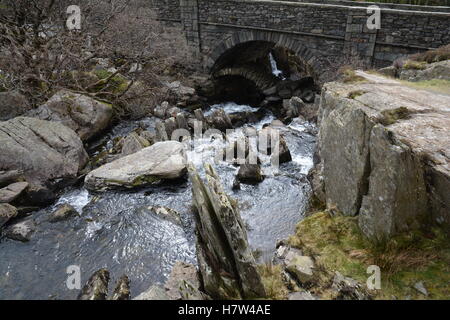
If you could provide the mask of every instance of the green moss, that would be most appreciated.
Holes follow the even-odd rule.
[[[389,125],[393,124],[398,120],[407,118],[409,115],[409,110],[405,107],[398,107],[400,108],[391,109],[382,111],[381,113],[383,117],[380,119],[380,123],[381,123],[386,126]]]
[[[289,242],[292,246],[302,249],[304,253],[315,257],[317,266],[332,275],[336,270],[365,284],[368,277],[366,270],[369,265],[378,265],[381,269],[381,289],[374,292],[375,298],[380,299],[404,298],[408,296],[414,299],[422,299],[426,298],[413,288],[415,283],[422,281],[429,293],[429,299],[450,299],[450,242],[443,230],[434,229],[426,233],[417,231],[397,236],[387,242],[375,245],[367,240],[360,231],[357,222],[357,218],[339,215],[332,216],[327,212],[318,212],[306,218],[297,225],[295,236],[290,237]]]
[[[93,71],[93,74],[100,80],[105,80],[99,82],[93,89],[93,91],[102,91],[100,90],[110,91],[115,94],[119,94],[123,92],[127,89],[129,82],[126,78],[119,74],[114,75],[107,83],[106,81],[113,73],[103,69]]]
[[[137,177],[131,184],[132,187],[142,186],[150,184],[154,184],[159,182],[162,180],[154,176],[139,176],[141,177]]]
[[[421,61],[407,60],[403,65],[403,69],[410,70],[423,70],[426,68],[427,64],[425,61]]]
[[[353,99],[354,99],[359,96],[360,96],[367,92],[366,91],[360,90],[354,90],[356,91],[352,91],[348,94],[348,98]]]

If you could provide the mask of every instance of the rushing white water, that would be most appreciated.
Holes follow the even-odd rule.
[[[83,189],[74,189],[63,194],[59,199],[55,205],[55,207],[56,207],[62,204],[68,204],[72,206],[81,214],[82,211],[85,206],[90,202],[91,198],[87,189],[81,188]]]
[[[226,103],[215,104],[211,106],[209,110],[204,113],[205,117],[210,115],[215,111],[219,109],[223,109],[226,114],[238,113],[241,112],[255,112],[259,110],[259,108],[255,108],[248,105],[241,105],[237,104],[234,102],[224,102]]]

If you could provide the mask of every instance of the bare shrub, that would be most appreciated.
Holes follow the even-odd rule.
[[[171,28],[166,28],[157,22],[148,0],[109,0],[87,1],[43,0],[0,0],[0,69],[8,87],[18,89],[28,97],[33,105],[38,106],[61,88],[67,88],[103,100],[113,103],[119,116],[141,117],[155,104],[165,98],[164,81],[166,76],[175,73],[181,76],[189,71],[194,63],[182,32]],[[67,18],[66,9],[69,4],[79,5],[82,13],[81,31],[70,31],[65,28]]]
[[[450,59],[450,44],[447,44],[447,45],[440,47],[436,49],[430,50],[420,53],[414,54],[409,57],[409,59],[413,61],[430,63],[442,61]]]
[[[322,77],[326,83],[327,82],[339,80],[347,80],[352,81],[351,79],[357,77],[354,71],[359,69],[364,70],[368,69],[370,67],[367,62],[362,59],[357,55],[348,55],[340,58],[334,61],[329,61],[328,68],[324,70],[324,74]]]

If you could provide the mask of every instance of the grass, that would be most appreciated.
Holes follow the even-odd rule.
[[[395,123],[397,120],[407,118],[410,114],[409,110],[405,107],[400,107],[395,109],[383,110],[381,113],[383,117],[380,121],[383,125],[387,126]]]
[[[427,298],[413,288],[415,283],[422,280],[429,293],[429,299],[450,299],[450,243],[448,238],[442,230],[435,229],[426,233],[417,231],[395,237],[388,242],[379,244],[373,244],[360,233],[356,218],[339,215],[332,216],[327,212],[318,212],[306,218],[298,224],[295,235],[290,237],[289,242],[292,246],[300,248],[307,254],[315,257],[317,265],[331,274],[336,270],[365,284],[368,277],[366,270],[369,265],[376,265],[380,267],[381,273],[382,288],[374,293],[376,299],[391,299],[395,297],[401,299],[408,297],[415,299],[422,299]]]
[[[435,92],[440,93],[449,94],[450,96],[450,80],[438,79],[434,79],[430,80],[425,80],[414,82],[405,81],[401,81],[404,85],[418,89],[421,89]]]
[[[365,82],[366,80],[365,78],[356,74],[355,70],[349,66],[345,66],[339,69],[339,73],[341,74],[342,80],[344,83],[348,83]]]
[[[426,69],[427,63],[428,62],[423,61],[407,60],[403,65],[403,69],[410,70],[422,70]]]
[[[450,44],[446,45],[435,49],[411,55],[409,58],[411,62],[412,61],[430,63],[442,61],[450,59]]]
[[[267,299],[278,300],[282,300],[286,299],[289,291],[284,283],[282,274],[283,270],[280,265],[274,265],[270,264],[266,264],[258,265],[260,275],[267,294]]]

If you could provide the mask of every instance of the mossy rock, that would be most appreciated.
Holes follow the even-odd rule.
[[[426,69],[427,63],[428,62],[423,61],[419,61],[407,60],[403,65],[403,69],[410,70],[422,70]]]
[[[369,276],[366,269],[371,265],[378,265],[381,269],[381,289],[372,291],[375,299],[403,299],[407,297],[414,299],[450,299],[450,242],[448,237],[442,229],[437,228],[426,231],[415,231],[399,235],[384,243],[372,244],[360,231],[356,217],[343,216],[339,214],[333,216],[328,212],[323,211],[315,213],[301,221],[297,226],[295,235],[289,237],[289,244],[300,249],[306,254],[315,257],[316,265],[330,275],[337,271],[360,282],[365,284]],[[413,285],[419,281],[423,282],[429,294],[427,297],[417,291]]]
[[[407,119],[410,113],[409,110],[405,107],[400,107],[394,109],[384,110],[381,112],[382,116],[381,120],[380,118],[380,123],[386,126],[394,124],[396,122],[401,119]]]

